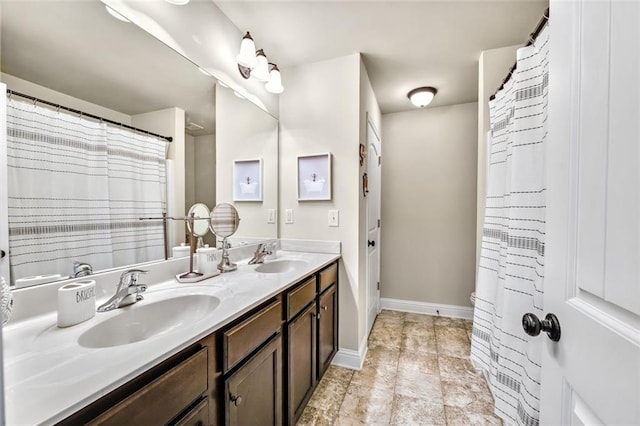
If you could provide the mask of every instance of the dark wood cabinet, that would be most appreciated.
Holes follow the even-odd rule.
[[[287,389],[288,397],[287,401],[288,423],[294,425],[300,416],[313,392],[317,382],[316,343],[316,305],[313,301],[303,312],[292,321],[287,324]]]
[[[282,425],[282,340],[279,333],[270,342],[251,357],[238,369],[225,380],[225,402],[226,424],[231,426],[244,425]]]
[[[323,293],[318,296],[318,313],[317,317],[318,323],[318,377],[321,377],[329,366],[338,349],[338,299],[337,284],[333,284]]]
[[[66,425],[87,424],[112,425],[147,424],[191,426],[225,425],[295,425],[320,380],[338,350],[338,261],[304,278],[294,285],[206,337],[152,368],[61,422]]]

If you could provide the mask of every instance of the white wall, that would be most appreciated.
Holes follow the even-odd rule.
[[[218,203],[225,202],[234,204],[238,211],[241,221],[234,238],[248,238],[270,239],[277,238],[277,223],[267,223],[267,209],[278,209],[278,123],[276,119],[246,100],[237,97],[231,90],[221,87],[216,87],[216,195]],[[234,160],[254,160],[262,158],[262,201],[233,201],[233,170]]]
[[[364,272],[362,249],[361,210],[362,200],[360,188],[361,170],[359,164],[359,143],[366,140],[365,116],[368,110],[379,128],[380,112],[359,54],[353,54],[344,57],[282,69],[283,80],[287,82],[287,87],[280,100],[280,210],[294,209],[294,224],[285,224],[284,214],[280,215],[280,238],[289,239],[341,240],[342,256],[340,271],[340,317],[339,344],[341,349],[358,351],[365,336]],[[331,152],[333,161],[332,180],[332,201],[297,201],[297,156]],[[339,227],[327,227],[328,209],[339,209]]]
[[[385,298],[449,305],[470,306],[469,296],[475,287],[476,166],[477,160],[477,103],[462,104],[382,115],[382,139],[385,147],[382,165],[382,205],[381,286],[381,296]]]
[[[196,202],[196,186],[195,139],[193,135],[186,134],[185,137],[185,211],[188,211],[189,207]]]
[[[0,81],[6,84],[8,90],[12,90],[58,104],[102,117],[125,124],[131,125],[131,116],[99,105],[82,100],[31,82],[2,72],[0,75]]]
[[[516,62],[516,52],[520,45],[506,47],[488,50],[481,52],[479,59],[478,110],[478,132],[477,137],[478,143],[477,156],[478,160],[477,167],[477,213],[476,236],[476,274],[477,274],[483,230],[486,189],[487,157],[487,150],[486,135],[490,128],[490,119],[488,103],[490,96],[494,94],[506,76],[510,68]]]

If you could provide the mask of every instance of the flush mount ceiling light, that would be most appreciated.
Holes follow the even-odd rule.
[[[169,3],[176,5],[184,5],[188,4],[190,0],[164,0],[167,1]]]
[[[428,105],[433,99],[438,90],[433,87],[422,87],[411,90],[406,96],[411,100],[412,104],[418,107],[424,107]]]
[[[122,15],[107,5],[105,5],[105,7],[108,13],[113,17],[123,22],[130,23],[131,21],[126,18]]]
[[[254,78],[261,82],[265,82],[265,89],[271,93],[280,94],[285,90],[282,84],[280,72],[277,65],[269,62],[263,49],[256,50],[254,41],[249,32],[247,32],[242,40],[239,53],[236,58],[238,69],[244,79]]]

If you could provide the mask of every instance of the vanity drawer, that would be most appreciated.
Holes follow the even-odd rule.
[[[106,411],[88,424],[94,425],[150,424],[166,424],[204,394],[208,386],[207,379],[208,349],[204,347],[184,361],[156,379],[140,390]]]
[[[338,274],[338,265],[339,264],[335,263],[330,266],[326,268],[319,273],[319,289],[318,293],[322,293],[326,289],[333,283],[337,282]]]
[[[210,424],[209,419],[209,409],[208,398],[204,397],[198,404],[187,413],[179,420],[175,422],[175,426],[207,426]]]
[[[282,321],[282,303],[278,300],[224,333],[223,338],[223,369],[225,372],[232,368],[240,361],[248,355],[274,334],[280,330]]]
[[[287,304],[287,320],[290,320],[294,317],[305,307],[315,299],[316,293],[316,280],[315,276],[309,279],[287,294],[286,298]]]

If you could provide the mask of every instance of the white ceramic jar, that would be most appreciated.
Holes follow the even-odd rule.
[[[217,248],[213,247],[209,247],[206,243],[205,246],[197,249],[197,256],[198,272],[207,275],[212,274],[218,272],[217,265],[218,263]]]

